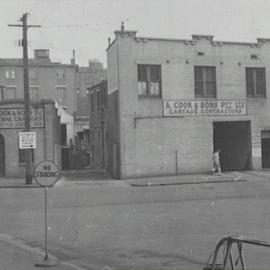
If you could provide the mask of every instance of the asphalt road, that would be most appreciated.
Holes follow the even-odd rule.
[[[256,176],[245,177],[249,181],[237,182],[197,184],[193,185],[133,187],[123,181],[105,185],[89,185],[89,183],[60,185],[48,190],[49,208],[48,212],[49,224],[49,252],[61,260],[68,261],[87,269],[111,269],[178,269],[202,269],[218,241],[222,238],[229,235],[242,235],[256,239],[270,241],[270,174],[262,177]],[[0,189],[0,232],[15,236],[26,241],[29,246],[36,247],[44,247],[44,191],[40,189]],[[258,247],[250,247],[246,246],[244,252],[248,269],[269,269],[270,261],[270,249]]]

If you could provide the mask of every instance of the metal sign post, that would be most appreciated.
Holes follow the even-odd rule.
[[[35,266],[40,267],[51,267],[57,265],[57,262],[55,261],[50,260],[48,254],[48,187],[51,187],[57,182],[61,175],[57,165],[52,161],[48,160],[44,160],[37,164],[34,171],[34,178],[38,184],[44,188],[45,200],[45,206],[44,210],[45,218],[45,256],[42,262],[40,263],[36,263]]]

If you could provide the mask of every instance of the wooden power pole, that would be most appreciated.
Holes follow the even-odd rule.
[[[28,25],[27,22],[28,13],[24,13],[20,19],[21,23],[23,24],[10,24],[7,26],[18,27],[22,27],[23,33],[22,45],[23,47],[23,69],[24,77],[23,75],[24,81],[24,99],[25,121],[25,132],[29,132],[31,128],[30,125],[30,107],[29,86],[29,77],[28,56],[28,47],[27,32],[28,28],[33,27],[42,27],[39,25]],[[25,178],[26,184],[32,184],[33,174],[32,150],[33,149],[25,149],[26,153],[26,161]]]

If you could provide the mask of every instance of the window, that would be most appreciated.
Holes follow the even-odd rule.
[[[216,98],[216,72],[215,67],[205,66],[195,66],[194,69],[195,92],[195,97],[201,97]]]
[[[57,91],[57,98],[59,101],[63,101],[65,99],[66,95],[66,87],[56,87]]]
[[[0,101],[4,100],[3,99],[3,93],[5,86],[6,85],[0,85]]]
[[[15,70],[13,69],[8,69],[6,70],[5,71],[5,78],[8,79],[15,79]]]
[[[15,99],[16,97],[16,87],[14,86],[15,87],[11,86],[7,86],[3,88],[3,100],[8,100]]]
[[[161,95],[161,66],[159,65],[138,65],[138,94],[141,96],[156,96],[160,97]]]
[[[265,68],[246,68],[246,81],[247,93],[247,97],[266,97],[266,85]]]
[[[97,110],[100,110],[101,106],[100,92],[100,91],[95,92],[97,93]]]
[[[38,98],[38,87],[36,86],[30,86],[29,89],[29,94],[30,100],[37,100]]]
[[[62,80],[64,80],[66,76],[65,75],[65,70],[57,70],[56,74],[56,78]]]
[[[26,149],[19,149],[19,163],[26,163]],[[32,161],[34,164],[34,151],[35,150],[31,149],[32,153]]]
[[[91,108],[91,112],[94,112],[94,95],[91,91],[90,97],[91,101],[90,99]]]

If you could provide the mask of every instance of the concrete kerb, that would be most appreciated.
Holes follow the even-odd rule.
[[[212,183],[214,184],[230,182],[243,182],[252,180],[254,176],[258,176],[263,179],[270,178],[270,171],[250,171],[240,172],[234,171],[236,172],[224,172],[221,176],[208,174],[197,174],[175,175],[161,176],[147,177],[135,178],[123,180],[111,179],[79,179],[81,178],[67,179],[64,175],[59,179],[55,185],[55,187],[68,187],[76,185],[88,185],[108,187],[130,187],[163,186],[182,185],[207,184]],[[0,188],[42,188],[33,180],[33,185],[26,185],[23,178],[17,179],[0,178]]]
[[[227,172],[220,175],[202,174],[193,174],[162,176],[151,177],[131,179],[127,180],[122,180],[128,182],[130,186],[137,187],[148,187],[163,186],[184,185],[207,184],[213,183],[214,184],[222,183],[239,182],[243,182],[248,181],[247,178],[248,178],[246,174],[242,174],[238,172]]]
[[[130,187],[168,186],[175,185],[183,185],[200,184],[215,183],[238,182],[242,182],[247,181],[242,174],[235,172],[230,173],[225,173],[220,176],[216,175],[199,174],[177,175],[160,176],[135,178],[123,180],[113,179],[96,180],[92,179],[66,179],[65,175],[59,179],[55,186],[85,185],[104,186]]]

